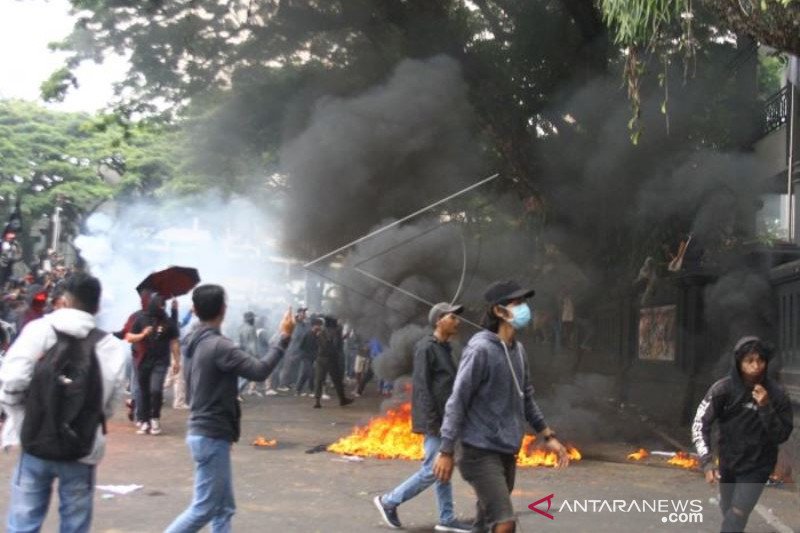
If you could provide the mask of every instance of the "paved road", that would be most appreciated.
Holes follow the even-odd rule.
[[[301,532],[373,532],[386,531],[371,501],[374,496],[394,486],[417,468],[415,462],[366,459],[362,462],[349,462],[329,453],[305,454],[306,450],[322,443],[329,443],[381,411],[380,398],[363,398],[345,409],[330,402],[321,410],[312,409],[310,400],[285,397],[248,400],[244,407],[243,443],[234,447],[234,474],[238,511],[233,523],[236,531]],[[519,471],[513,498],[523,532],[614,532],[673,531],[712,532],[719,530],[718,508],[708,501],[716,496],[697,472],[625,463],[623,457],[632,446],[621,441],[582,445],[588,458],[565,470],[527,469]],[[98,484],[142,484],[144,488],[134,493],[109,499],[96,495],[94,531],[111,533],[160,532],[190,502],[192,483],[192,467],[183,439],[186,412],[165,409],[163,424],[165,433],[157,437],[135,435],[133,428],[120,415],[110,422],[110,444],[108,453],[98,472]],[[703,509],[702,523],[675,525],[662,523],[665,514],[649,512],[570,512],[563,502],[618,499],[630,502],[646,500],[698,500]],[[770,509],[780,521],[770,525],[759,515],[754,515],[748,530],[756,533],[800,531],[800,498],[795,490],[768,489],[760,502],[766,515]],[[410,532],[432,531],[436,521],[434,494],[426,492],[400,508],[400,518]],[[455,475],[454,490],[458,515],[469,518],[474,512],[474,496],[469,486]],[[0,459],[0,507],[5,513],[8,497],[7,488],[17,457],[7,454]],[[554,493],[551,520],[527,509],[528,504]],[[257,449],[248,445],[258,434],[279,440],[278,449]],[[51,516],[44,531],[56,531],[56,523]],[[51,506],[51,515],[55,514],[56,503]],[[538,507],[546,511],[546,503]]]

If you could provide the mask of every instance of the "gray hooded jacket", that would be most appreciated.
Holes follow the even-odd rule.
[[[533,398],[534,390],[529,378],[526,352],[520,342],[509,348],[507,357],[501,339],[490,331],[480,331],[472,337],[462,355],[452,394],[447,402],[441,431],[442,441],[441,451],[452,453],[455,441],[459,440],[471,446],[506,454],[518,453],[528,422],[538,433],[547,427],[543,414]],[[509,366],[509,359],[514,371]]]
[[[184,339],[184,373],[187,389],[187,396],[191,409],[188,424],[188,434],[237,442],[239,438],[241,411],[237,398],[239,377],[252,381],[262,381],[268,377],[280,361],[289,341],[288,337],[281,337],[264,360],[260,360],[235,345],[233,341],[221,335],[219,331],[201,323],[198,327]]]

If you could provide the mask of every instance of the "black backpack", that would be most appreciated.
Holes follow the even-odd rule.
[[[81,339],[56,331],[57,341],[36,363],[25,404],[25,415],[21,432],[21,444],[25,452],[43,459],[65,461],[77,460],[89,454],[93,449],[98,425],[102,425],[105,433],[105,419],[102,407],[103,390],[101,370],[95,351],[95,344],[107,334],[99,329],[93,329],[86,338]]]

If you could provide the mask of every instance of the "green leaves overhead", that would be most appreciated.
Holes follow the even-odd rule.
[[[611,29],[615,42],[625,47],[650,47],[657,39],[682,37],[687,38],[685,23],[695,16],[697,9],[703,9],[715,14],[717,26],[722,30],[748,36],[761,43],[783,52],[800,55],[800,2],[796,0],[706,0],[700,3],[689,0],[600,0],[599,4],[605,20]]]
[[[124,128],[114,115],[94,117],[81,113],[68,113],[51,111],[32,103],[12,100],[0,102],[0,202],[9,202],[10,197],[20,195],[23,199],[23,211],[35,217],[51,209],[60,196],[78,212],[90,208],[115,194],[140,193],[157,188],[174,173],[174,162],[171,158],[171,145],[167,132],[144,123]]]
[[[682,9],[687,8],[686,0],[602,0],[600,4],[603,12],[603,18],[611,28],[615,43],[625,46],[647,46],[660,31],[679,17]]]

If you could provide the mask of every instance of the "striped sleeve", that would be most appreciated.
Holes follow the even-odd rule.
[[[704,470],[714,467],[712,461],[713,458],[710,439],[712,425],[719,415],[719,409],[723,388],[720,381],[711,386],[699,405],[692,426],[692,439]]]

